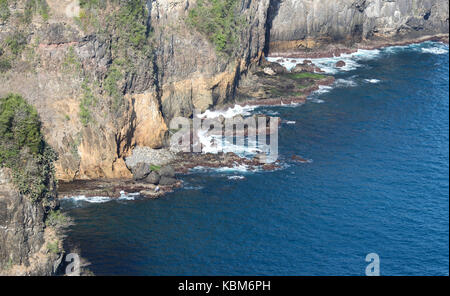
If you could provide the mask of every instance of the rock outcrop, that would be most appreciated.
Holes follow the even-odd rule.
[[[45,222],[48,212],[57,206],[56,197],[56,192],[53,192],[54,201],[45,205],[43,203],[31,201],[28,197],[21,195],[13,184],[10,169],[0,168],[0,275],[52,275],[56,273],[63,256],[62,243],[62,239],[56,230],[47,226]]]
[[[168,130],[167,123],[175,116],[191,116],[194,109],[204,110],[232,99],[240,76],[246,73],[251,64],[257,62],[262,55],[265,43],[267,9],[269,1],[236,0],[236,8],[245,25],[241,28],[238,45],[232,55],[218,53],[206,36],[198,32],[186,22],[190,9],[196,5],[196,1],[181,0],[129,1],[122,2],[100,1],[99,7],[82,6],[80,18],[68,14],[67,8],[72,1],[47,0],[38,2],[48,4],[43,14],[41,7],[28,8],[28,1],[8,1],[8,17],[0,19],[0,43],[5,49],[0,54],[5,66],[0,73],[0,96],[12,92],[20,94],[36,107],[42,119],[47,142],[58,152],[59,159],[56,165],[58,178],[67,181],[76,179],[117,178],[130,178],[131,174],[124,161],[136,145],[154,148],[162,148]],[[19,48],[8,50],[9,41],[14,39],[20,43]]]
[[[449,32],[449,2],[444,0],[340,0],[284,0],[280,1],[273,1],[272,8],[270,39],[270,51],[274,53],[298,51],[318,50],[331,44],[335,46],[339,44],[349,47],[357,43],[372,45],[387,44],[397,42],[409,41],[425,36],[433,36],[437,34]]]

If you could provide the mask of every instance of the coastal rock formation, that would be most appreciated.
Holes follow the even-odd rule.
[[[62,241],[56,230],[46,226],[45,220],[50,208],[55,208],[57,203],[45,205],[43,203],[33,202],[27,197],[20,194],[12,182],[12,173],[10,169],[0,168],[0,275],[51,275],[55,274],[62,259],[63,254],[62,247]],[[53,191],[53,198],[56,198],[56,193]]]
[[[348,47],[358,43],[374,45],[405,41],[429,35],[449,32],[449,2],[445,0],[346,0],[284,0],[272,2],[271,11],[270,52],[274,53],[317,50],[332,45],[340,44]]]
[[[254,87],[265,54],[281,52],[309,52],[325,47],[324,54],[339,53],[356,44],[368,46],[448,32],[448,0],[391,0],[342,0],[338,1],[308,0],[233,0],[215,8],[223,9],[216,15],[209,9],[211,21],[206,29],[196,10],[200,2],[193,0],[177,0],[81,1],[80,14],[72,14],[68,7],[73,1],[46,0],[40,1],[4,0],[0,9],[0,97],[12,92],[20,94],[37,109],[42,120],[46,141],[59,153],[56,165],[57,178],[65,181],[99,179],[132,178],[130,167],[125,161],[137,146],[158,149],[167,145],[169,120],[177,116],[191,117],[195,109],[201,110],[234,103],[236,98],[250,99],[249,94],[259,99],[283,96],[272,88]],[[284,69],[269,63],[264,72],[270,75],[283,73]],[[207,31],[219,24],[216,32]],[[305,65],[301,71],[314,69]]]
[[[127,1],[118,3],[114,1],[86,2],[81,6],[81,14],[77,17],[68,13],[67,8],[71,1],[41,1],[32,5],[27,1],[5,1],[0,22],[0,96],[12,92],[21,94],[30,103],[37,108],[42,120],[47,141],[58,152],[59,158],[56,166],[58,179],[68,181],[76,179],[117,178],[130,178],[131,174],[124,161],[136,145],[161,149],[168,131],[167,124],[174,116],[191,116],[194,109],[204,110],[233,99],[239,77],[247,72],[251,65],[259,61],[265,45],[267,7],[270,1],[235,0],[233,8],[244,23],[239,30],[239,39],[231,53],[220,53],[207,37],[188,23],[189,11],[196,5],[196,1],[184,0]]]

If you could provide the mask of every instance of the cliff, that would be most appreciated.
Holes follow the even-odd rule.
[[[10,95],[0,99],[0,275],[50,275],[55,273],[62,258],[62,235],[61,228],[68,220],[58,210],[58,203],[53,163],[55,159],[55,152],[46,144],[40,131],[40,123],[36,110],[18,95]]]
[[[206,35],[199,32],[187,22],[189,12],[196,1],[165,0],[151,1],[84,1],[78,18],[67,15],[67,8],[71,1],[38,1],[38,7],[27,7],[27,1],[8,1],[9,16],[0,23],[0,38],[3,49],[3,70],[0,79],[0,96],[12,92],[19,93],[35,106],[41,116],[47,141],[58,152],[59,159],[56,165],[59,180],[103,178],[126,178],[131,176],[123,158],[137,145],[158,148],[163,146],[167,131],[167,122],[176,115],[190,116],[194,107],[203,110],[232,98],[238,78],[252,62],[260,57],[264,47],[265,37],[265,22],[269,1],[230,1],[232,10],[238,12],[243,25],[233,29],[239,39],[231,52],[218,52]]]
[[[354,0],[331,1],[313,0],[234,0],[208,1],[180,0],[80,1],[80,7],[72,0],[0,0],[0,97],[11,92],[20,94],[37,109],[42,121],[46,141],[55,149],[59,157],[56,163],[57,178],[61,180],[131,178],[131,173],[124,160],[136,146],[159,148],[167,144],[168,124],[175,115],[191,116],[194,109],[204,110],[233,102],[240,86],[249,88],[256,79],[252,73],[266,52],[310,51],[325,46],[341,43],[347,47],[368,40],[405,40],[410,38],[448,32],[448,2],[441,0],[406,1]]]
[[[0,167],[0,275],[51,275],[55,274],[63,258],[62,243],[62,239],[59,233],[55,229],[46,226],[45,220],[49,209],[42,204],[33,202],[25,196],[19,193],[11,180],[11,171]]]
[[[310,0],[282,0],[274,1],[271,8],[272,14],[270,34],[270,49],[272,53],[303,51],[316,51],[325,48],[330,45],[336,46],[341,45],[347,47],[360,47],[375,46],[413,41],[426,36],[434,36],[438,34],[449,34],[449,2],[444,0],[342,0],[338,1]]]

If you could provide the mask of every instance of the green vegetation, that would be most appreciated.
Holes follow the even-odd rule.
[[[83,90],[83,96],[79,106],[80,110],[79,112],[79,116],[80,120],[84,127],[85,126],[86,126],[92,121],[91,108],[96,105],[97,101],[96,97],[93,95],[92,91],[86,82],[84,82],[82,86]]]
[[[41,16],[44,21],[46,21],[49,19],[50,9],[46,0],[27,0],[25,6],[24,12],[22,17],[22,21],[26,24],[30,24],[32,20],[34,15],[37,13]]]
[[[87,31],[92,28],[96,30],[100,30],[100,21],[98,17],[98,9],[106,9],[106,1],[94,0],[80,0],[79,5],[80,3],[80,12],[78,17],[75,17],[75,21],[78,25],[83,31]]]
[[[198,32],[205,34],[208,38],[215,46],[217,51],[231,55],[238,42],[238,34],[241,29],[243,23],[239,18],[237,12],[237,5],[239,1],[235,0],[198,0],[196,6],[189,11],[188,24],[192,25]]]
[[[7,21],[10,16],[10,13],[8,0],[0,0],[0,21]]]
[[[68,74],[69,72],[73,72],[76,74],[80,73],[82,71],[82,67],[80,61],[79,61],[74,49],[73,46],[70,46],[67,52],[62,65],[64,72],[65,70]]]
[[[126,5],[121,7],[118,12],[115,16],[115,20],[114,25],[119,31],[122,38],[126,43],[131,45],[138,49],[142,49],[146,45],[147,37],[147,28],[146,24],[147,14],[146,8],[141,0],[128,0]]]
[[[45,223],[47,227],[53,227],[55,228],[62,227],[66,226],[69,222],[69,218],[59,210],[51,210],[47,216]]]
[[[7,56],[3,56],[3,51],[0,47],[0,73],[2,73],[7,72],[10,68],[11,70],[12,66],[10,60]]]
[[[36,110],[23,99],[20,95],[11,94],[3,98],[0,98],[0,166],[10,168],[13,173],[13,180],[22,195],[29,196],[32,201],[45,200],[51,197],[52,189],[56,186],[54,176],[54,168],[53,163],[56,159],[56,153],[45,142],[41,133],[41,124]]]
[[[75,19],[83,30],[93,29],[96,33],[98,38],[111,41],[112,60],[101,86],[109,100],[110,112],[113,114],[119,114],[125,104],[123,97],[122,83],[125,76],[132,75],[135,70],[134,65],[144,59],[149,59],[152,53],[151,38],[151,30],[147,28],[148,14],[145,0],[130,0],[126,1],[110,0],[82,0],[80,3],[81,11],[79,17]],[[84,99],[80,106],[80,117],[83,125],[87,125],[92,118],[89,113],[89,108],[91,103],[91,99]],[[103,19],[99,19],[98,15],[103,12],[101,10],[112,11],[109,15]]]
[[[22,52],[26,45],[27,44],[25,36],[20,32],[14,32],[14,33],[5,38],[5,44],[9,49],[12,54],[16,57]]]
[[[23,52],[27,44],[26,37],[20,32],[16,31],[7,35],[5,39],[1,42],[0,47],[0,73],[6,72],[11,69],[14,61],[19,59],[19,55]]]
[[[154,165],[150,165],[151,172],[152,171],[159,172],[161,168],[161,166]]]
[[[118,84],[121,79],[123,79],[123,75],[121,69],[124,67],[120,60],[116,59],[113,63],[109,69],[107,76],[104,81],[104,85],[103,86],[105,90],[107,95],[111,97],[112,101],[111,102],[111,110],[114,114],[118,112],[122,106],[123,100],[123,94],[120,90]]]
[[[290,78],[295,79],[322,79],[326,77],[326,75],[319,74],[315,73],[306,72],[302,72],[300,73],[293,73],[287,74]]]
[[[59,242],[58,240],[53,241],[55,242],[51,242],[47,243],[47,248],[50,253],[56,254],[60,253]]]

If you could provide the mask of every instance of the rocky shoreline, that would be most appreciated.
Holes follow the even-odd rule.
[[[173,191],[178,188],[182,188],[183,182],[179,179],[184,175],[190,173],[192,169],[199,168],[213,169],[222,168],[233,168],[241,166],[245,166],[249,171],[255,171],[259,170],[268,171],[272,171],[280,168],[280,162],[270,163],[265,164],[261,163],[259,154],[252,158],[243,158],[232,152],[215,154],[209,153],[186,153],[181,152],[174,155],[172,160],[166,165],[160,168],[153,168],[149,164],[142,162],[133,167],[134,179],[88,180],[79,180],[71,182],[61,182],[58,189],[60,198],[75,196],[83,196],[87,198],[98,197],[108,197],[113,199],[117,199],[130,194],[142,198],[148,198],[152,199],[161,197]],[[154,150],[156,154],[159,150]]]
[[[232,152],[206,153],[181,152],[177,153],[171,151],[167,148],[157,149],[152,149],[148,147],[136,147],[131,155],[124,160],[133,177],[132,178],[90,180],[77,180],[70,182],[59,182],[59,197],[77,196],[92,197],[107,197],[117,199],[131,193],[142,198],[158,198],[183,186],[180,177],[197,167],[214,169],[244,166],[250,171],[272,171],[281,168],[279,161],[272,163],[265,163],[261,161],[261,155],[257,154],[252,158],[242,157]],[[246,80],[246,84],[240,85],[234,104],[226,104],[214,110],[219,111],[238,105],[242,107],[251,106],[273,106],[291,104],[304,104],[309,96],[322,85],[332,85],[336,79],[332,76],[314,73],[314,70],[321,71],[313,67],[311,63],[307,62],[290,71],[279,64],[264,60],[251,77]],[[243,131],[237,130],[236,135],[247,136],[249,131],[246,127]],[[270,117],[266,116],[267,124],[266,134],[271,134],[269,123]],[[245,119],[241,115],[237,115],[233,118]],[[219,116],[219,120],[224,123],[225,118]],[[262,115],[254,114],[255,119]]]
[[[396,41],[394,40],[374,40],[353,44],[355,45],[347,46],[340,44],[334,45],[333,43],[322,47],[309,50],[305,48],[298,52],[287,47],[286,50],[280,51],[269,52],[269,56],[275,58],[279,57],[282,58],[300,58],[309,59],[338,57],[344,54],[351,54],[356,52],[360,49],[369,50],[373,50],[393,46],[404,46],[412,44],[416,44],[428,41],[443,42],[441,43],[449,44],[449,34],[436,34],[438,35],[425,36],[403,40]]]
[[[259,160],[259,154],[252,158],[241,157],[234,153],[201,153],[185,152],[173,153],[168,148],[154,149],[146,147],[137,147],[132,155],[126,158],[126,164],[134,178],[91,180],[81,180],[60,183],[59,190],[61,196],[109,197],[117,200],[125,194],[133,194],[143,198],[158,198],[183,187],[182,176],[191,172],[191,170],[198,167],[215,169],[222,168],[232,168],[245,165],[249,171],[271,171],[281,168],[279,161],[269,164],[262,164]],[[291,104],[304,104],[309,96],[323,86],[329,86],[335,83],[334,76],[322,74],[322,70],[313,64],[310,60],[306,60],[289,71],[278,63],[294,58],[319,58],[332,57],[355,52],[359,49],[366,49],[370,50],[390,46],[400,46],[428,41],[436,41],[448,43],[448,35],[427,36],[411,40],[395,42],[396,41],[365,44],[358,44],[358,48],[330,48],[325,51],[320,51],[296,53],[282,53],[278,62],[270,62],[263,59],[253,73],[243,80],[237,89],[236,98],[233,103],[223,104],[213,110],[218,112],[238,106],[245,107],[268,106],[275,106]],[[293,161],[299,163],[309,163],[309,161],[298,156],[292,156]],[[345,66],[345,62],[338,60],[336,67]],[[235,133],[246,136],[247,130]],[[219,116],[219,120],[223,123],[225,118]],[[277,57],[275,53],[271,53],[271,57]],[[243,118],[241,114],[234,116]],[[266,132],[270,133],[269,127]],[[256,114],[252,116],[260,116]]]

